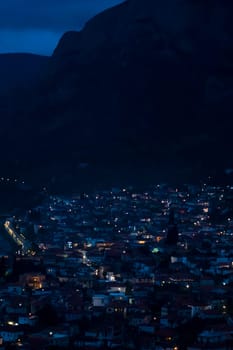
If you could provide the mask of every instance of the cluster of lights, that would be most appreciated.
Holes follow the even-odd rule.
[[[17,326],[20,325],[16,322],[12,321],[8,321],[7,324],[11,326]]]
[[[19,182],[23,184],[26,182],[23,180],[21,181],[15,178],[14,179],[7,177],[1,177],[0,180],[2,182],[7,182],[7,183],[11,182],[15,183]]]

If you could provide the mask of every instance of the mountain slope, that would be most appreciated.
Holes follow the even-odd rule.
[[[133,173],[143,168],[155,172],[159,169],[163,174],[182,173],[188,172],[198,176],[223,169],[227,166],[232,166],[233,158],[229,150],[233,149],[232,133],[233,91],[233,5],[225,0],[200,1],[188,0],[130,0],[106,11],[89,21],[81,32],[69,32],[62,37],[49,62],[49,68],[45,74],[44,79],[35,93],[25,113],[23,102],[18,106],[21,117],[18,121],[17,133],[11,134],[14,141],[19,133],[28,135],[16,153],[18,161],[22,164],[25,157],[32,162],[37,161],[52,174],[62,172],[64,168],[78,175],[81,162],[90,163],[93,174],[93,169],[113,169],[113,172],[131,168]]]
[[[35,82],[41,72],[45,68],[48,58],[44,56],[35,55],[31,54],[0,54],[0,94],[8,93],[10,90],[18,88],[27,87],[27,84]]]

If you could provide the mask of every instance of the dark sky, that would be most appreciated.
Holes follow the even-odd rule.
[[[68,30],[77,30],[81,29],[87,20],[108,7],[111,7],[123,1],[124,0],[0,0],[0,53],[13,52],[28,52],[49,55],[52,53],[59,39],[64,32]]]

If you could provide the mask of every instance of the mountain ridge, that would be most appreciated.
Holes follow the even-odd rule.
[[[40,81],[31,98],[27,97],[18,104],[19,127],[11,138],[18,141],[18,134],[28,135],[17,151],[17,163],[27,172],[27,162],[34,164],[40,163],[51,178],[55,176],[65,168],[79,178],[80,164],[84,162],[90,164],[90,175],[95,173],[93,169],[112,169],[117,178],[117,170],[124,172],[124,168],[140,169],[144,166],[150,173],[150,168],[161,172],[178,172],[185,177],[185,171],[198,177],[202,173],[216,173],[232,165],[233,160],[228,151],[233,149],[232,133],[233,89],[233,36],[232,5],[224,1],[215,0],[211,2],[171,0],[146,1],[129,0],[96,16],[88,22],[82,31],[65,33],[59,42],[43,73]],[[15,116],[13,112],[12,117],[13,124]]]

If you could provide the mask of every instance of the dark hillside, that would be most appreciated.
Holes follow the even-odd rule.
[[[89,21],[81,32],[71,32],[64,34],[57,46],[37,90],[18,103],[17,123],[13,112],[11,122],[17,126],[10,136],[12,145],[23,135],[27,136],[20,139],[20,146],[13,150],[9,149],[9,159],[17,158],[17,168],[33,175],[34,170],[52,179],[68,178],[72,175],[72,181],[119,178],[119,174],[126,174],[133,179],[161,174],[161,177],[174,176],[185,181],[191,177],[197,179],[209,173],[222,173],[226,167],[232,167],[233,159],[232,155],[233,145],[232,133],[233,89],[233,8],[232,2],[216,0],[211,1],[145,0],[131,0],[106,11]],[[81,163],[88,163],[85,175]]]

